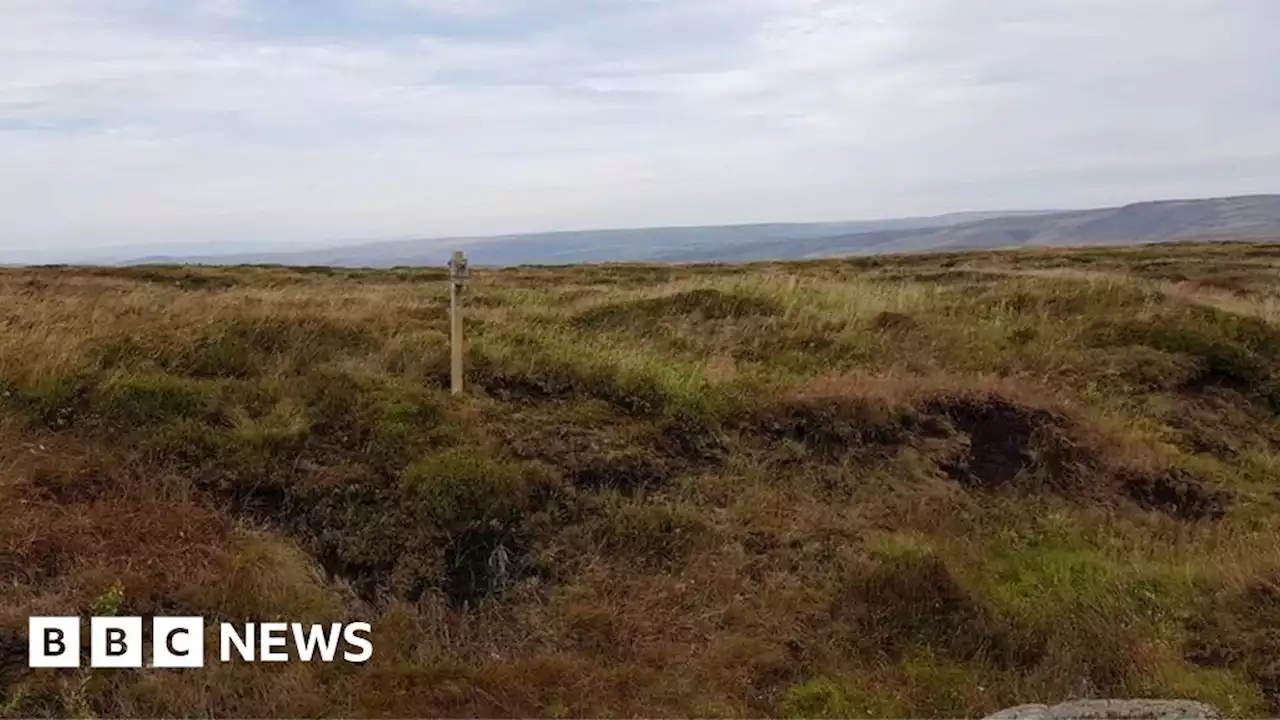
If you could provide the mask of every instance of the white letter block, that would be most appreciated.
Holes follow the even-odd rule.
[[[92,617],[91,622],[90,644],[91,656],[91,666],[97,668],[142,668],[142,647],[144,642],[141,617]]]
[[[76,617],[29,617],[29,668],[75,668],[80,666],[80,619]]]
[[[204,619],[200,617],[156,617],[153,621],[153,666],[157,668],[204,668]]]

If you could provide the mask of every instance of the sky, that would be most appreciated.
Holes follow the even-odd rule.
[[[428,237],[589,228],[877,218],[971,210],[1087,207],[1163,198],[1280,191],[1280,3],[1275,0],[0,0],[0,261],[21,249],[76,252],[113,246],[298,248],[363,238]]]

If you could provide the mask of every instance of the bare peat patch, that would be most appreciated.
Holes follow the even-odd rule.
[[[944,420],[968,440],[961,450],[941,460],[940,467],[952,478],[966,487],[984,490],[1015,488],[1027,490],[1050,490],[1071,494],[1080,491],[1082,476],[1089,459],[1070,437],[1070,420],[1046,410],[1024,406],[996,395],[936,396],[925,403],[924,411]]]
[[[1143,508],[1158,511],[1180,519],[1189,521],[1216,520],[1224,516],[1231,502],[1231,495],[1224,491],[1210,489],[1188,472],[1174,467],[1151,475],[1132,474],[1124,478],[1122,486],[1126,495]]]

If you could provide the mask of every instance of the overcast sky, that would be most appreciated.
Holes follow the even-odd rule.
[[[469,234],[600,227],[888,217],[974,209],[1077,207],[1171,197],[1280,191],[1280,0],[0,0],[0,251],[167,243],[245,242],[290,246],[351,238]]]

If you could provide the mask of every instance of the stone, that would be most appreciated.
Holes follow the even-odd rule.
[[[1137,699],[1093,699],[1067,702],[1052,706],[1040,704],[1028,704],[1009,708],[987,717],[986,720],[1221,720],[1221,715],[1215,708],[1200,702],[1181,700]]]

